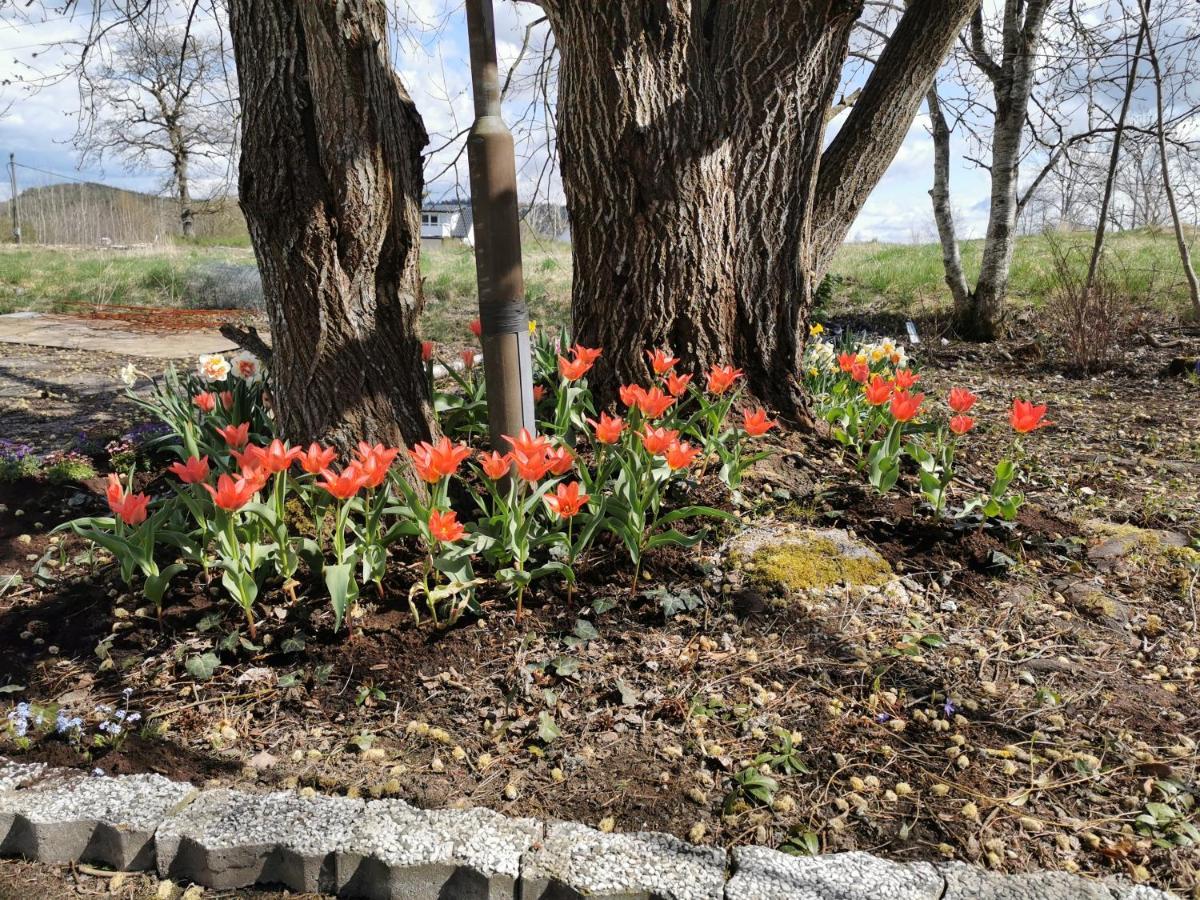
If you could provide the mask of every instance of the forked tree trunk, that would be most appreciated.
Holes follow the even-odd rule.
[[[574,248],[573,316],[578,340],[606,351],[594,372],[593,387],[602,401],[612,397],[619,382],[646,379],[645,349],[667,345],[695,372],[719,362],[744,367],[751,391],[786,415],[802,415],[803,399],[796,380],[811,301],[836,247],[901,143],[929,81],[977,0],[914,0],[836,138],[822,154],[826,113],[833,99],[860,3],[853,0],[737,0],[614,0],[600,4],[542,0],[560,51],[559,149]]]
[[[421,150],[428,141],[422,120],[389,62],[385,4],[378,0],[230,0],[231,28],[243,108],[239,193],[260,268],[273,343],[272,384],[281,430],[294,442],[325,439],[344,447],[360,439],[411,442],[430,435],[430,415],[415,323],[423,305],[418,265]]]
[[[962,264],[951,203],[950,188],[951,132],[941,107],[935,79],[926,95],[926,101],[931,121],[931,132],[934,149],[934,182],[930,193],[933,204],[933,211],[943,257],[945,280],[953,299],[956,316],[964,315],[972,299]]]

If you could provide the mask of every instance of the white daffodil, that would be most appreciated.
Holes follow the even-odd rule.
[[[254,355],[247,351],[241,351],[232,358],[232,371],[239,378],[248,383],[256,383],[262,376],[262,368],[261,361]]]
[[[207,383],[219,382],[227,378],[231,370],[230,362],[221,354],[208,354],[199,356],[197,371],[199,377]]]
[[[119,370],[119,376],[121,380],[128,388],[132,388],[136,382],[138,377],[138,371],[133,363],[128,363]]]

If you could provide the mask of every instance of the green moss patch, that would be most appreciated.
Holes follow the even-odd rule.
[[[756,530],[741,536],[731,549],[730,560],[734,567],[742,570],[747,581],[761,587],[792,592],[799,592],[843,585],[879,587],[887,583],[894,577],[890,566],[875,550],[853,539],[844,531],[832,530],[795,529],[781,533]]]

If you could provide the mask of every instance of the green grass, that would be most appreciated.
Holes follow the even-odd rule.
[[[255,266],[253,253],[247,248],[190,243],[148,249],[106,250],[0,245],[0,313],[24,309],[62,311],[77,303],[185,306],[231,306],[221,286],[232,283],[231,275]],[[847,244],[837,254],[832,270],[840,279],[828,312],[871,310],[911,315],[944,312],[949,301],[937,245]],[[1128,294],[1148,304],[1182,314],[1187,308],[1187,296],[1172,235],[1167,232],[1136,231],[1110,235],[1108,256],[1110,273]],[[448,245],[423,251],[421,262],[427,305],[420,329],[427,338],[459,342],[477,313],[476,280],[473,250],[462,245]],[[524,243],[526,296],[531,316],[549,327],[568,322],[571,279],[571,252],[568,245],[527,236]],[[1054,286],[1052,259],[1046,237],[1020,237],[1012,269],[1012,297],[1014,303],[1040,304]],[[1081,271],[1086,265],[1090,233],[1056,235],[1062,247],[1072,247],[1071,260]],[[981,242],[970,240],[962,247],[969,278],[978,271]],[[232,284],[227,296],[237,296]]]
[[[871,242],[847,244],[840,248],[830,272],[842,279],[835,291],[831,310],[873,310],[907,314],[932,313],[945,309],[948,299],[940,248],[937,244],[910,245]],[[1165,231],[1142,230],[1109,234],[1106,244],[1106,270],[1128,296],[1171,312],[1184,312],[1189,306],[1187,292],[1173,235]],[[1077,232],[1019,237],[1012,264],[1010,298],[1012,303],[1038,305],[1054,290],[1055,284],[1051,239],[1062,247],[1078,273],[1086,271],[1093,237],[1090,232]],[[968,281],[973,283],[979,272],[982,240],[964,242],[961,249]]]

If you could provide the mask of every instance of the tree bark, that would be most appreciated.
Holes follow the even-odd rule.
[[[177,191],[181,231],[184,239],[191,239],[194,235],[194,218],[191,202],[189,184],[189,155],[182,141],[177,141],[172,135],[172,143],[176,148],[174,156],[173,165]]]
[[[1003,330],[1002,320],[1017,232],[1019,167],[1022,141],[1037,59],[1037,48],[1050,0],[1031,0],[1026,4],[1009,2],[1004,5],[1001,56],[999,62],[992,58],[985,43],[982,10],[975,13],[969,33],[969,47],[972,60],[991,82],[994,102],[990,180],[990,206],[979,277],[967,301],[963,302],[955,295],[956,331],[967,340],[994,340]]]
[[[272,337],[272,386],[281,430],[293,443],[322,439],[344,448],[359,440],[412,443],[430,436],[431,419],[415,324],[423,305],[418,264],[422,149],[428,141],[421,119],[389,61],[385,5],[381,0],[230,0],[231,30],[243,105],[240,197],[260,268]]]
[[[934,216],[942,252],[946,283],[951,292],[956,316],[964,314],[972,299],[962,264],[950,198],[950,129],[941,108],[935,79],[925,97],[931,120],[931,131],[934,149],[934,180],[930,195],[932,199]]]
[[[797,377],[811,300],[837,246],[902,141],[930,80],[977,0],[914,0],[835,139],[823,153],[824,128],[862,0],[738,0],[625,0],[603,4],[542,0],[560,51],[558,144],[574,248],[573,316],[578,340],[606,350],[590,382],[603,403],[620,383],[646,379],[645,349],[668,345],[690,371],[702,371],[717,362],[744,367],[750,391],[786,415],[804,414]]]
[[[1190,251],[1184,230],[1171,177],[1164,122],[1165,114],[1163,95],[1163,74],[1151,28],[1149,9],[1149,0],[1139,0],[1139,9],[1148,60],[1151,66],[1155,88],[1156,108],[1156,136],[1164,192],[1172,220],[1173,229],[1182,266],[1188,286],[1193,318],[1200,321],[1200,281],[1192,264]]]
[[[1089,293],[1093,290],[1103,252],[1107,226],[1108,214],[1116,178],[1122,139],[1129,110],[1136,84],[1136,75],[1141,56],[1145,33],[1144,29],[1139,28],[1133,56],[1128,70],[1122,103],[1116,124],[1102,196],[1094,241],[1085,283],[1085,290]]]

